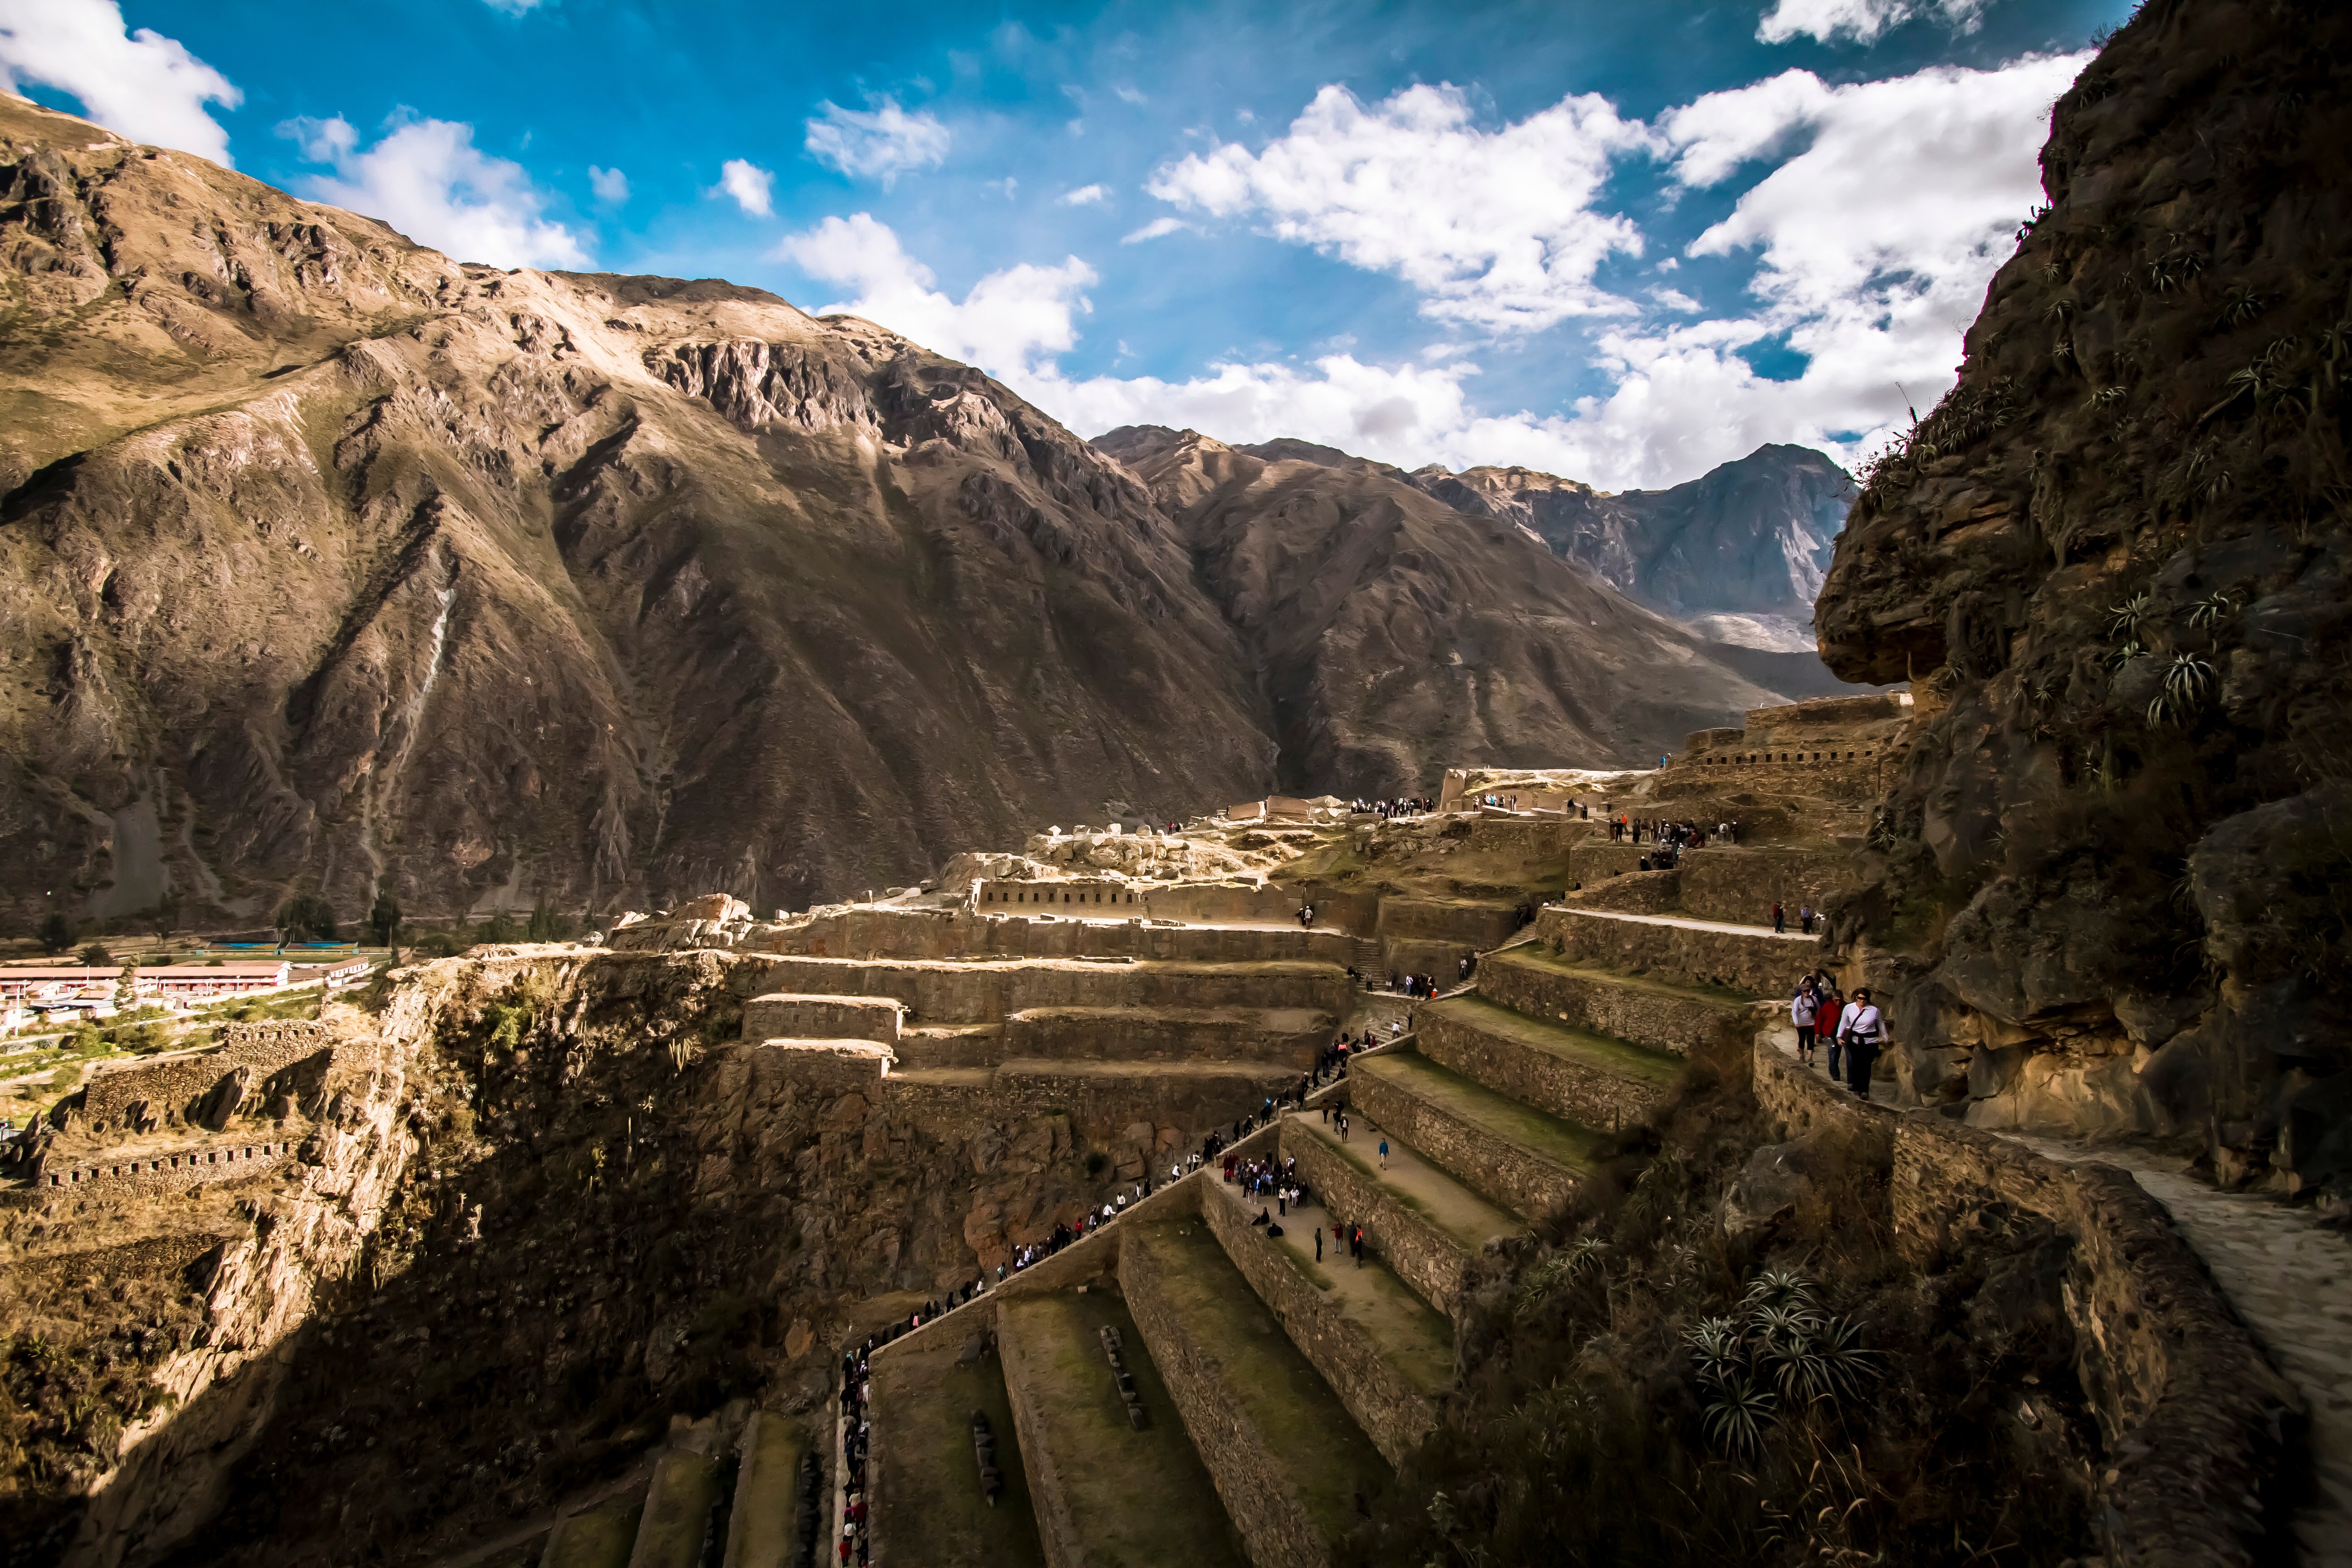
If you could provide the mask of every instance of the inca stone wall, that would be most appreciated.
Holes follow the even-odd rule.
[[[1285,1331],[1391,1465],[1399,1465],[1425,1438],[1436,1421],[1434,1404],[1413,1390],[1326,1300],[1320,1289],[1300,1273],[1277,1243],[1253,1226],[1236,1194],[1213,1182],[1202,1184],[1199,1210],[1229,1257]]]
[[[1667,1086],[1567,1059],[1480,1028],[1475,1020],[1440,1004],[1423,1009],[1417,1020],[1417,1049],[1431,1060],[1523,1102],[1593,1129],[1610,1131],[1645,1120],[1668,1092]]]
[[[1751,934],[1582,914],[1554,905],[1539,915],[1536,932],[1564,959],[1642,973],[1681,984],[1725,986],[1757,997],[1791,994],[1801,973],[1820,963],[1819,940],[1760,931]]]
[[[2114,1459],[2103,1480],[2105,1554],[2115,1565],[2238,1564],[2273,1560],[2264,1529],[2265,1493],[2275,1506],[2287,1436],[2302,1423],[2301,1401],[2239,1321],[2158,1203],[2127,1175],[2108,1166],[2064,1164],[1931,1113],[1900,1114],[1837,1090],[1759,1036],[1754,1052],[1756,1096],[1767,1117],[1791,1137],[1827,1127],[1843,1128],[1884,1147],[1897,1245],[1919,1258],[1932,1258],[1987,1205],[2043,1215],[2074,1244],[2076,1267],[2063,1298],[2074,1329],[2078,1373]]]
[[[1551,960],[1547,950],[1524,946],[1482,960],[1476,978],[1479,993],[1513,1010],[1665,1051],[1685,1055],[1722,1027],[1744,1016],[1744,1005],[1731,999],[1709,1000],[1616,982],[1609,975],[1578,973]]]
[[[1253,964],[1245,968],[1129,961],[1022,960],[964,963],[936,961],[871,962],[813,957],[780,957],[764,962],[761,991],[887,997],[907,1004],[909,1023],[995,1022],[1021,1010],[1053,1007],[1299,1007],[1338,1016],[1348,1006],[1349,987],[1344,970],[1335,965],[1295,963]]]
[[[1532,1155],[1462,1121],[1427,1101],[1401,1091],[1376,1072],[1351,1070],[1349,1078],[1350,1102],[1368,1123],[1402,1140],[1485,1197],[1530,1219],[1539,1218],[1566,1203],[1577,1187],[1576,1173]]]
[[[1228,1374],[1219,1362],[1215,1347],[1194,1342],[1165,1300],[1163,1279],[1172,1265],[1160,1258],[1148,1230],[1129,1229],[1119,1246],[1119,1279],[1127,1305],[1237,1531],[1249,1545],[1256,1568],[1321,1568],[1328,1562],[1325,1548],[1303,1505],[1284,1479],[1265,1437],[1228,1389]]]
[[[1297,1159],[1299,1176],[1330,1213],[1344,1225],[1365,1226],[1369,1244],[1398,1277],[1441,1312],[1452,1318],[1461,1302],[1470,1255],[1461,1244],[1400,1202],[1391,1190],[1315,1135],[1284,1128],[1281,1152]]]
[[[1675,870],[1648,870],[1628,869],[1606,876],[1567,893],[1562,901],[1571,907],[1605,910],[1633,913],[1662,913],[1675,910],[1680,899],[1680,873]]]
[[[895,1047],[900,1037],[900,1009],[895,999],[772,994],[753,997],[744,1005],[742,1029],[745,1039],[866,1039]]]
[[[1759,924],[1769,922],[1773,902],[1782,903],[1790,929],[1796,928],[1800,908],[1810,905],[1818,914],[1831,897],[1852,885],[1852,857],[1844,852],[1710,846],[1681,856],[1675,874],[1679,879],[1679,902],[1682,912],[1701,919]]]
[[[157,1122],[184,1121],[190,1110],[227,1076],[242,1067],[256,1084],[293,1063],[329,1047],[333,1042],[327,1029],[312,1022],[287,1021],[223,1025],[221,1044],[203,1051],[163,1058],[149,1063],[100,1069],[86,1086],[82,1113],[94,1133],[119,1134],[130,1107],[142,1104]]]

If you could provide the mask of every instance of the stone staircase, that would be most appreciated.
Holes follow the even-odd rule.
[[[730,1447],[720,1439],[715,1422],[681,1429],[655,1459],[649,1477],[557,1520],[533,1558],[527,1547],[513,1556],[543,1568],[698,1568],[709,1562],[724,1568],[808,1568],[823,1548],[821,1511],[812,1506],[822,1485],[804,1428],[775,1412],[751,1411]]]
[[[1652,1114],[1709,1033],[1745,1021],[1751,1001],[1732,986],[1658,979],[1675,956],[1676,927],[1654,924],[1607,956],[1560,954],[1542,937],[1485,955],[1473,988],[1416,1006],[1415,1034],[1351,1059],[1348,1078],[1230,1151],[1239,1159],[1289,1158],[1311,1198],[1256,1226],[1261,1206],[1211,1166],[1154,1194],[1114,1224],[872,1355],[873,1560],[892,1568],[942,1563],[1327,1563],[1435,1424],[1439,1400],[1454,1375],[1455,1325],[1470,1268],[1488,1245],[1519,1233],[1571,1197],[1612,1131]],[[992,1508],[982,1496],[967,1432],[975,1411],[990,1421],[1005,1484]],[[1360,1225],[1369,1243],[1360,1262],[1340,1238]],[[1343,1138],[1332,1112],[1344,1104],[1352,1123]]]

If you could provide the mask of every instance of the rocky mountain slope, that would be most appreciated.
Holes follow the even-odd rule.
[[[1681,617],[1713,612],[1772,616],[1807,622],[1829,563],[1831,549],[1855,493],[1852,478],[1817,450],[1790,445],[1766,445],[1690,482],[1659,490],[1598,491],[1590,485],[1521,468],[1476,467],[1456,474],[1433,466],[1410,474],[1408,481],[1458,510],[1526,526],[1565,559],[1584,566],[1644,603]]]
[[[1293,441],[1242,450],[1190,431],[1130,426],[1095,439],[1140,478],[1186,535],[1202,580],[1246,643],[1270,700],[1285,782],[1360,778],[1383,792],[1424,787],[1431,762],[1481,757],[1509,763],[1538,756],[1642,760],[1672,749],[1709,713],[1776,700],[1767,689],[1718,658],[1719,649],[1556,557],[1519,530],[1438,503],[1388,467]]]
[[[303,202],[184,153],[135,146],[81,121],[7,98],[0,102],[0,925],[27,931],[47,913],[122,920],[175,900],[184,921],[264,917],[292,892],[319,891],[349,918],[384,883],[413,915],[530,905],[610,910],[722,887],[764,909],[915,880],[957,847],[1125,810],[1175,816],[1283,786],[1404,791],[1454,763],[1632,762],[1786,689],[1770,658],[1721,658],[1581,575],[1386,477],[1310,516],[1299,479],[1197,517],[990,379],[857,319],[814,320],[771,294],[727,284],[460,266],[362,216]],[[1380,531],[1341,526],[1378,502]]]
[[[2058,103],[2042,164],[2050,203],[1991,286],[1957,387],[1872,474],[1841,540],[1818,613],[1823,657],[1850,679],[1932,677],[1907,768],[1874,828],[1870,887],[1836,928],[1850,950],[1894,984],[1906,1072],[1929,1098],[1995,1092],[2035,1057],[2068,1064],[2062,1083],[2206,1146],[2220,1175],[2352,1196],[2352,1076],[2343,1032],[2352,903],[2352,531],[2346,419],[2352,411],[2352,262],[2341,242],[2352,201],[2352,16],[2341,7],[2270,0],[2150,0]]]
[[[574,907],[725,885],[768,906],[922,874],[946,847],[1099,815],[1107,796],[1171,811],[1252,794],[1270,782],[1272,751],[1237,637],[1192,581],[1187,551],[1132,479],[997,384],[860,321],[814,321],[772,295],[723,283],[519,273],[457,265],[355,215],[306,204],[182,153],[135,147],[82,121],[0,99],[0,839],[11,866],[4,914],[26,928],[47,908],[124,915],[174,889],[191,909],[263,911],[295,886],[316,884],[348,913],[386,873],[412,911],[544,892]]]

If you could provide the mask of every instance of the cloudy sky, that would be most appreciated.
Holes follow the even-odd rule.
[[[810,310],[853,310],[992,372],[1084,435],[1138,421],[1192,426],[1234,442],[1296,435],[1402,464],[1523,463],[1614,489],[1676,483],[1769,440],[1810,443],[1851,463],[1950,384],[1961,332],[2040,194],[2035,163],[2050,109],[2126,0],[1532,0],[1523,4],[788,5],[572,0],[0,0],[0,84],[138,138],[207,155],[301,195],[361,209],[465,260],[720,278],[767,286]]]

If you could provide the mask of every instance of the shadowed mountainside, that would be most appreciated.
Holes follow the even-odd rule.
[[[2340,5],[2152,0],[2059,101],[2042,167],[2051,203],[1992,283],[1957,387],[1875,470],[1855,505],[1818,610],[1823,657],[1849,679],[1931,677],[1906,768],[1874,827],[1866,888],[1837,928],[1894,985],[1906,1072],[1931,1100],[1991,1092],[2030,1051],[2124,1065],[2121,1110],[2203,1144],[2225,1182],[2267,1176],[2290,1193],[2330,1185],[2352,1202],[2352,1080],[2343,1031],[2352,880],[2352,536],[2346,419],[2352,412],[2352,267],[2341,242],[2352,207],[2352,17]]]
[[[1520,763],[1540,755],[1640,761],[1674,748],[1710,713],[1781,700],[1719,658],[1724,650],[1633,603],[1508,525],[1466,515],[1422,493],[1393,468],[1292,441],[1244,452],[1192,432],[1129,426],[1095,442],[1139,475],[1185,532],[1206,585],[1248,645],[1273,707],[1285,784],[1358,778],[1383,790],[1412,788],[1445,764]]]

